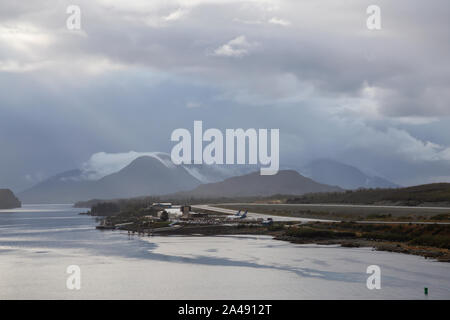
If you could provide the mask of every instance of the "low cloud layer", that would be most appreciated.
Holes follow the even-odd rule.
[[[81,167],[83,178],[90,180],[96,180],[113,173],[120,171],[136,159],[143,156],[146,156],[154,158],[158,160],[167,167],[171,167],[174,165],[169,161],[167,161],[167,154],[156,152],[141,152],[129,151],[131,152],[117,153],[111,153],[99,152],[92,155],[89,160],[83,163]]]
[[[206,126],[220,128],[280,128],[281,166],[295,166],[318,157],[334,158],[406,185],[441,180],[450,181],[450,105],[450,50],[449,1],[377,1],[381,9],[382,29],[374,32],[366,28],[366,7],[374,3],[367,1],[321,1],[255,0],[245,1],[223,0],[172,0],[168,1],[120,0],[77,1],[81,11],[81,30],[70,31],[66,27],[68,1],[45,0],[38,3],[8,0],[0,2],[0,141],[0,186],[22,189],[43,178],[67,169],[81,167],[105,174],[129,159],[129,150],[170,152],[172,145],[169,139],[172,130],[182,127],[190,128],[195,120],[202,120]],[[105,164],[103,170],[97,163],[102,156]],[[111,160],[106,154],[123,154]]]

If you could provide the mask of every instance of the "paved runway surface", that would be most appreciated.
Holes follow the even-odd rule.
[[[441,213],[446,210],[450,212],[450,208],[440,207],[410,207],[376,206],[354,205],[339,205],[317,204],[309,204],[305,205],[301,204],[269,204],[269,206],[298,206],[302,207],[306,206],[325,207],[354,208],[386,208],[393,209],[397,208],[404,209],[411,209],[416,210],[421,208],[427,210],[431,209],[439,211]],[[320,222],[339,222],[342,220],[332,220],[322,219],[306,218],[272,215],[254,212],[248,212],[247,217],[250,218],[262,218],[264,219],[271,218],[275,221],[288,221],[311,222],[319,221]],[[398,221],[356,221],[357,223],[376,224],[384,223],[395,224],[407,224],[411,223],[416,224],[435,224],[450,225],[450,222],[426,222],[404,221],[406,222]],[[238,210],[221,208],[211,205],[193,205],[192,208],[195,208],[233,215],[238,211]],[[242,205],[244,209],[247,206],[264,206],[265,204],[232,203],[226,204],[229,205]]]

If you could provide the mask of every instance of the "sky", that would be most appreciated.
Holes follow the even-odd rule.
[[[448,0],[346,1],[253,0],[249,1],[219,0],[83,0],[75,1],[53,0],[31,1],[0,0],[0,186],[19,191],[60,172],[89,165],[94,158],[100,167],[103,154],[107,166],[116,153],[120,159],[151,152],[170,152],[174,144],[170,139],[171,132],[178,128],[193,129],[193,120],[202,120],[204,128],[276,128],[280,130],[280,163],[282,167],[298,167],[318,158],[329,158],[349,164],[402,185],[409,185],[450,180],[450,4]],[[372,31],[366,26],[368,5],[376,5],[380,7],[381,29]],[[79,5],[81,16],[80,30],[67,29],[68,5]]]

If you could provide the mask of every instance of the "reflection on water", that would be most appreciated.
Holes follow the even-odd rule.
[[[95,230],[95,220],[91,217],[77,214],[82,210],[62,205],[47,206],[29,206],[18,210],[3,210],[0,214],[0,298],[97,299],[101,298],[188,299],[238,298],[249,299],[271,298],[290,299],[346,299],[350,298],[377,299],[382,298],[423,299],[423,288],[428,287],[430,291],[428,298],[450,298],[450,264],[435,262],[419,257],[383,252],[375,252],[368,248],[343,248],[335,246],[297,245],[274,240],[266,236],[176,237],[130,237],[127,233]],[[77,292],[66,289],[66,267],[73,264],[79,265],[82,271],[82,288]],[[372,264],[380,265],[382,272],[382,290],[368,290],[366,286],[366,267]]]

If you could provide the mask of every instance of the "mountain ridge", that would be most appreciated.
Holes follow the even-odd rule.
[[[357,167],[339,162],[331,159],[321,158],[312,161],[305,166],[301,167],[299,171],[304,175],[316,181],[321,183],[340,186],[341,188],[350,190],[362,188],[398,188],[400,186],[388,180],[378,176],[371,176],[365,173]]]
[[[186,169],[181,166],[170,168],[166,166],[157,159],[149,156],[142,156],[134,160],[125,167],[117,172],[107,175],[97,180],[83,180],[81,176],[83,171],[77,169],[64,172],[48,179],[18,194],[19,197],[26,203],[73,203],[84,200],[95,198],[107,198],[130,197],[146,195],[150,193],[162,194],[184,190],[188,190],[200,185],[200,181],[188,173]]]
[[[275,175],[261,175],[258,171],[248,174],[240,176],[232,177],[220,182],[205,184],[199,186],[193,190],[185,192],[176,193],[174,196],[183,197],[213,198],[218,197],[235,197],[258,196],[270,196],[275,194],[298,195],[315,192],[338,192],[344,190],[336,186],[331,186],[315,182],[311,179],[303,176],[295,170],[281,170]]]
[[[251,166],[236,166],[230,167],[222,166],[188,165],[174,165],[171,161],[169,154],[159,152],[139,156],[116,172],[100,176],[94,172],[78,169],[70,170],[56,175],[18,194],[19,198],[25,203],[72,203],[94,199],[106,199],[148,196],[162,196],[183,193],[187,194],[208,195],[220,196],[220,190],[212,191],[207,189],[216,187],[220,182],[232,183],[228,179],[251,175],[251,179],[257,179],[252,183],[244,180],[240,181],[245,188],[236,185],[232,188],[224,187],[226,192],[229,196],[247,195],[252,196],[280,194],[299,195],[308,192],[320,192],[341,191],[345,189],[388,187],[397,187],[390,182],[378,177],[370,177],[357,168],[331,160],[321,159],[311,162],[316,165],[307,166],[300,170],[280,170],[279,174],[271,178],[257,178],[255,172],[258,168]],[[232,190],[241,190],[233,193]]]

